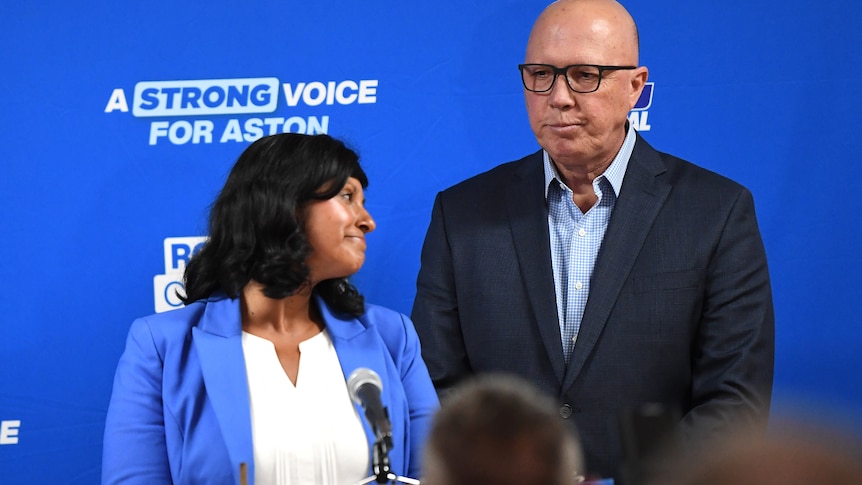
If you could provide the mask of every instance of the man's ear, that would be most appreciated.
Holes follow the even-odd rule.
[[[639,99],[648,78],[648,68],[645,66],[639,66],[634,72],[631,78],[630,110],[633,108]]]

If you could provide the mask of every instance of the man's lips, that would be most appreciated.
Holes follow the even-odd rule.
[[[549,123],[544,126],[553,132],[559,133],[563,133],[570,132],[576,130],[580,128],[582,124],[579,122],[558,122],[554,123]]]

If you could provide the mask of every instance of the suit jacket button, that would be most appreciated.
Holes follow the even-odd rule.
[[[572,407],[568,404],[565,404],[560,407],[559,411],[560,415],[563,419],[567,419],[571,416],[573,411]]]

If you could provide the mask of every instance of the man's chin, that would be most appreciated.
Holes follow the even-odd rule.
[[[587,152],[581,144],[568,140],[557,140],[542,146],[548,153],[552,160],[558,163],[575,163],[580,160],[585,160],[587,157]]]

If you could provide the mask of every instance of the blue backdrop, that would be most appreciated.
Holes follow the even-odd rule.
[[[0,5],[0,155],[0,387],[0,482],[90,484],[99,482],[103,423],[115,367],[132,319],[176,304],[164,296],[204,232],[207,209],[237,156],[255,137],[277,131],[326,132],[346,140],[359,152],[369,176],[368,205],[379,226],[369,238],[368,260],[355,281],[369,300],[409,314],[414,296],[420,249],[436,192],[464,178],[538,149],[527,122],[518,72],[528,33],[545,0],[398,2],[246,2],[16,2]],[[640,25],[642,64],[649,66],[652,94],[631,117],[652,145],[734,178],[753,191],[773,278],[777,325],[774,416],[803,414],[862,430],[860,291],[860,140],[855,126],[862,107],[855,89],[862,74],[858,2],[833,0],[813,8],[800,0],[704,2],[660,0],[625,3]]]

